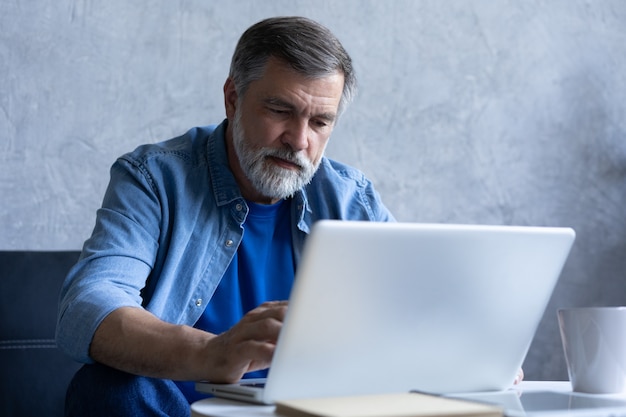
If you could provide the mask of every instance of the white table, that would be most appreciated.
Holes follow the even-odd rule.
[[[192,404],[191,409],[192,417],[259,417],[276,416],[274,413],[274,406],[258,405],[223,399],[215,398],[203,399]],[[510,389],[524,392],[539,391],[550,391],[567,392],[571,391],[571,386],[569,381],[523,381],[522,383]]]

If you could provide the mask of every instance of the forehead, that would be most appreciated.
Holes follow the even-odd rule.
[[[259,79],[251,82],[245,95],[249,95],[257,99],[264,100],[275,97],[290,102],[294,105],[315,105],[337,109],[343,93],[344,75],[339,71],[318,77],[310,77],[297,72],[287,64],[275,58],[270,58],[267,62],[263,76]]]

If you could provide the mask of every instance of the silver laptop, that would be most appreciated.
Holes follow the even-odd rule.
[[[575,238],[574,230],[567,228],[356,222],[325,220],[316,223],[306,243],[290,298],[289,307],[267,378],[263,380],[243,380],[238,384],[196,383],[197,390],[228,398],[270,404],[283,399],[399,392],[415,390],[445,394],[502,390],[510,387],[524,359]]]

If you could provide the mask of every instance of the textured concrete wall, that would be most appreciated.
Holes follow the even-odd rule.
[[[160,0],[94,2],[87,0],[0,1],[0,249],[78,249],[90,232],[108,177],[108,169],[115,157],[141,143],[169,138],[192,126],[217,122],[224,118],[221,89],[234,45],[242,30],[263,17],[299,13],[319,20],[337,33],[355,60],[361,87],[359,96],[340,122],[328,151],[329,155],[359,167],[372,178],[391,209],[402,221],[574,226],[579,237],[524,366],[529,378],[567,378],[555,318],[556,307],[593,304],[626,304],[626,99],[626,2],[621,0],[345,1],[264,1]]]

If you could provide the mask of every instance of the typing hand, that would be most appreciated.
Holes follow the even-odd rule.
[[[247,313],[237,324],[227,331],[215,337],[209,343],[208,350],[210,380],[214,382],[234,383],[241,379],[244,373],[269,367],[271,362],[279,332],[280,332],[287,308],[287,301],[274,301],[265,303]]]

